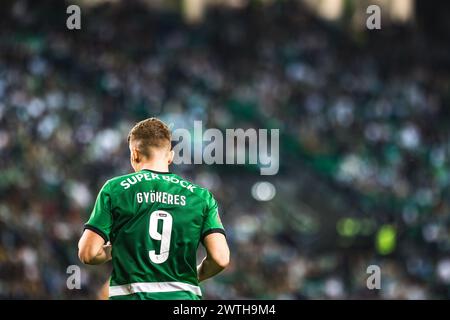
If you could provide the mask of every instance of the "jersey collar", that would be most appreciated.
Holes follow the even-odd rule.
[[[153,170],[144,168],[145,169],[140,170],[143,171],[147,171],[159,174],[169,174],[172,172],[165,172]]]

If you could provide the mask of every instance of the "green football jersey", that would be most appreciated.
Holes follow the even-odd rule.
[[[138,172],[114,178],[107,181],[99,193],[93,210],[85,228],[97,233],[112,244],[112,263],[113,267],[110,282],[109,295],[110,299],[200,299],[201,293],[197,277],[196,256],[199,244],[207,234],[218,232],[225,234],[218,212],[217,202],[208,190],[191,183],[172,173],[166,172],[158,172],[145,169]]]

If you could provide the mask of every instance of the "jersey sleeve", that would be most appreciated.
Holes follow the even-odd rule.
[[[109,237],[113,223],[113,219],[111,209],[111,200],[110,187],[107,181],[102,188],[99,193],[96,200],[95,204],[89,219],[85,225],[84,224],[84,229],[88,229],[95,232],[99,235],[104,239],[105,243],[109,241]]]
[[[226,235],[225,230],[221,221],[218,210],[218,206],[217,202],[211,194],[209,193],[205,210],[205,214],[203,226],[202,230],[201,239],[203,242],[204,237],[212,233],[221,233]]]

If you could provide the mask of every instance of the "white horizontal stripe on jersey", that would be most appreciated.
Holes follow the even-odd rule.
[[[109,297],[125,295],[128,295],[136,293],[158,293],[165,292],[184,291],[188,291],[200,296],[202,295],[200,287],[185,283],[179,282],[142,282],[138,283],[134,283],[114,286],[110,286],[109,291]]]

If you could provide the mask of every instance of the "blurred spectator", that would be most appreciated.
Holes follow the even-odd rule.
[[[186,26],[177,14],[152,11],[138,4],[118,3],[99,6],[83,12],[83,31],[71,33],[54,23],[60,20],[53,4],[36,6],[30,1],[12,1],[2,5],[5,16],[0,41],[0,298],[29,299],[97,298],[110,272],[108,265],[98,269],[82,266],[82,291],[66,289],[66,268],[78,263],[77,242],[101,184],[110,177],[129,172],[126,136],[133,122],[155,114],[176,127],[191,127],[194,120],[202,120],[211,128],[279,127],[281,131],[281,172],[270,180],[277,189],[275,198],[267,203],[251,198],[251,186],[261,179],[246,166],[181,166],[172,168],[183,176],[211,189],[218,199],[232,249],[232,264],[227,272],[203,285],[206,298],[342,299],[347,298],[420,299],[450,297],[450,210],[449,113],[445,105],[449,100],[450,77],[446,70],[436,70],[424,57],[449,48],[446,43],[428,43],[424,35],[411,29],[377,35],[389,49],[366,42],[358,44],[290,2],[248,7],[240,10],[213,9],[198,27]],[[374,263],[382,268],[382,289],[376,292],[366,289],[366,267]],[[388,254],[376,250],[379,242],[388,243],[393,242]],[[378,231],[387,224],[394,230],[382,238]]]

